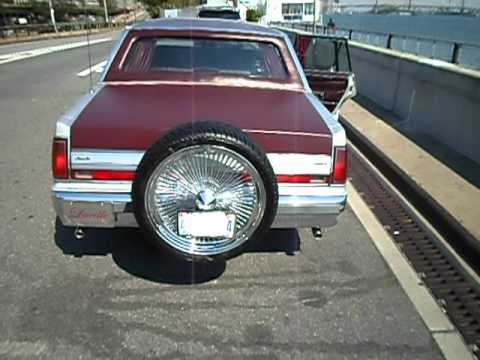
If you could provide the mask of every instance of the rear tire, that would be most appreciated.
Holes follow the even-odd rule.
[[[276,177],[265,153],[258,145],[239,129],[223,123],[206,121],[182,125],[170,131],[148,149],[138,167],[132,189],[134,213],[137,221],[147,240],[157,248],[188,260],[222,260],[234,257],[251,248],[261,239],[270,228],[276,214],[278,202],[278,191]],[[235,213],[237,221],[235,236],[239,238],[233,240],[214,238],[191,238],[179,234],[176,219],[178,212],[172,215],[172,208],[182,211],[202,211],[231,209],[252,209],[249,219],[243,212]],[[205,172],[197,171],[199,182],[182,178],[173,182],[171,175],[178,176],[183,164],[196,164],[197,158],[205,163]],[[198,199],[200,186],[209,186],[218,192],[208,190],[214,195],[212,209],[199,209]],[[221,180],[226,177],[219,176],[219,171],[209,170],[216,167],[228,171],[235,180],[236,187],[221,188]],[[234,203],[239,199],[250,199],[250,203]],[[221,198],[221,191],[229,195],[233,192],[234,196]],[[191,190],[178,190],[183,183]],[[207,248],[212,247],[214,242],[221,244],[213,250]],[[182,174],[189,171],[192,166],[185,166]],[[192,200],[196,205],[196,210],[191,209]],[[195,201],[191,199],[194,193],[198,193]],[[197,180],[197,177],[189,176],[189,179]],[[181,204],[190,204],[183,209]],[[227,160],[222,164],[222,156]],[[168,186],[168,191],[161,190]],[[167,213],[163,208],[169,209]]]

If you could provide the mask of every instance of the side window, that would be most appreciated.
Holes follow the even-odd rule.
[[[349,54],[347,50],[347,46],[346,41],[338,41],[337,43],[338,59],[338,71],[351,72],[349,58]]]
[[[311,43],[306,52],[305,57],[304,63],[306,68],[313,68],[326,71],[335,71],[336,67],[335,46],[335,42],[329,39],[314,38]]]

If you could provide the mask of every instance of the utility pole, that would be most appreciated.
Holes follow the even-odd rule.
[[[52,0],[48,0],[49,9],[50,11],[50,15],[53,27],[54,27],[54,30],[57,34],[58,30],[56,24],[54,10],[52,2]]]
[[[313,20],[312,29],[312,33],[315,33],[316,31],[316,4],[317,0],[313,0]]]
[[[123,1],[124,10],[123,8],[124,16],[124,26],[126,26],[127,22],[127,13],[126,4],[126,0]]]
[[[105,16],[105,20],[106,24],[109,24],[109,19],[107,5],[107,0],[103,0],[104,10]]]
[[[137,12],[136,14],[137,6],[137,0],[134,0],[134,6],[133,10],[134,14],[133,13],[134,17],[134,24],[136,24],[137,20]]]
[[[410,12],[412,4],[412,0],[409,0],[408,9]]]

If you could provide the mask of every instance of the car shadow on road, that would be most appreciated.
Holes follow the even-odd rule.
[[[138,229],[132,228],[106,229],[87,229],[85,237],[81,240],[74,238],[74,228],[62,226],[57,218],[55,226],[55,244],[61,249],[64,254],[77,257],[88,256],[107,256],[111,254],[113,260],[121,269],[132,275],[155,282],[173,284],[197,284],[207,282],[215,279],[222,275],[226,267],[226,261],[204,262],[189,262],[161,252],[146,243]],[[283,252],[290,256],[300,249],[300,241],[297,231],[293,229],[271,230],[259,246],[248,252]]]

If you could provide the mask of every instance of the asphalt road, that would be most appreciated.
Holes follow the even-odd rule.
[[[88,37],[82,35],[68,38],[63,38],[44,40],[25,42],[14,43],[6,45],[0,45],[0,56],[13,53],[27,51],[49,47],[63,45],[78,42],[86,41]],[[90,40],[95,40],[110,37],[115,37],[119,33],[111,33],[101,32],[103,33],[94,34],[92,33],[89,37]]]
[[[145,246],[137,230],[104,230],[88,231],[85,241],[74,240],[71,231],[57,224],[50,200],[50,146],[56,117],[89,88],[88,77],[80,78],[75,75],[88,66],[86,47],[0,65],[0,145],[0,358],[83,359],[133,358],[333,359],[439,359],[441,355],[419,316],[379,254],[354,213],[348,207],[336,228],[327,229],[321,241],[314,240],[308,229],[272,231],[261,248],[225,263],[215,264],[182,263],[155,252]],[[105,59],[112,42],[92,46],[93,64]]]

